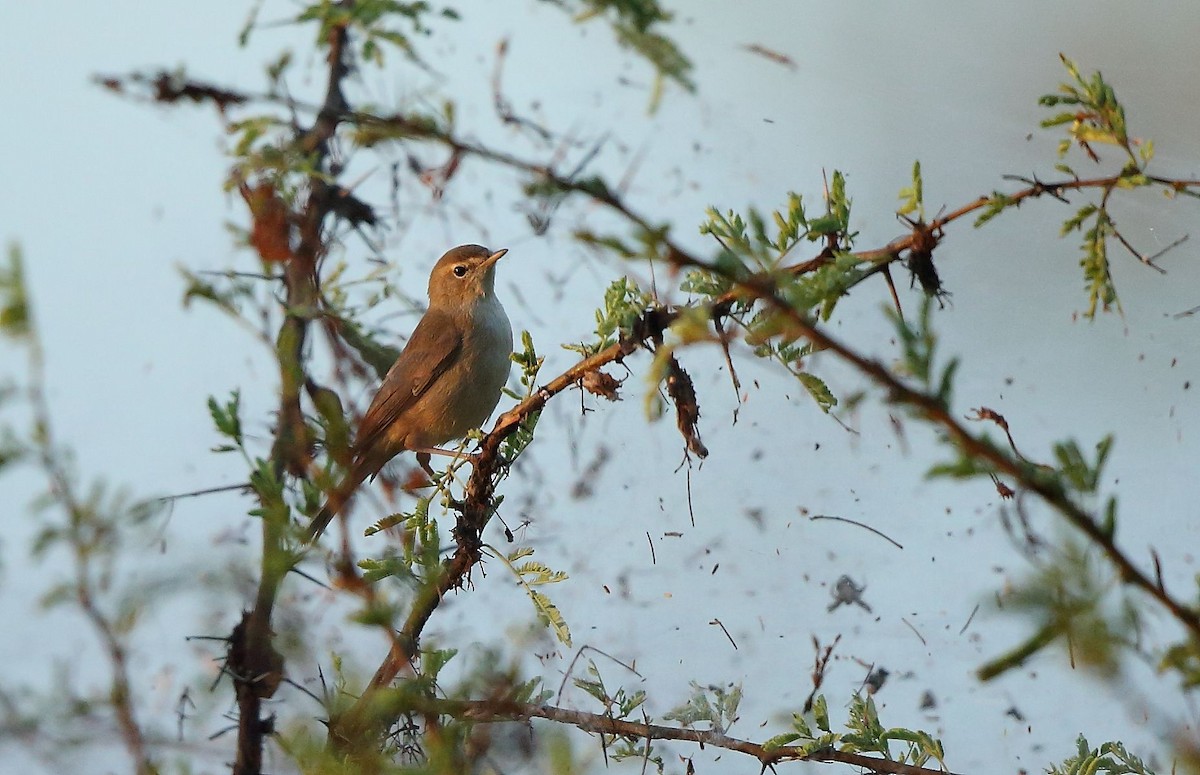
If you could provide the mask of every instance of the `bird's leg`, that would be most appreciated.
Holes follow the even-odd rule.
[[[434,447],[425,447],[421,448],[415,448],[411,450],[419,455],[424,455],[428,460],[430,455],[441,455],[465,460],[473,457],[469,453],[461,452],[457,450],[450,450]]]
[[[471,460],[473,455],[455,450],[448,450],[435,447],[429,447],[427,448],[416,448],[412,450],[416,455],[417,462],[427,474],[428,473],[431,477],[437,475],[430,465],[431,455],[435,454],[446,456],[461,460]]]

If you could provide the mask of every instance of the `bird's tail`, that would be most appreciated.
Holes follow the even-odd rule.
[[[352,470],[341,483],[330,492],[324,505],[305,530],[304,539],[305,544],[314,544],[335,516],[339,515],[365,477]]]
[[[313,544],[321,535],[338,511],[330,507],[333,505],[331,500],[326,503],[310,523],[305,531],[304,538],[304,544]]]

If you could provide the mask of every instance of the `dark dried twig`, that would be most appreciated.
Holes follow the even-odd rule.
[[[815,698],[823,683],[834,650],[839,643],[842,635],[838,634],[830,645],[822,647],[816,636],[812,636],[812,642],[814,650],[814,666],[811,674],[812,688],[803,706],[803,714],[811,712]]]
[[[904,546],[876,528],[858,521],[843,517],[831,515],[813,515],[809,517],[810,521],[825,520],[830,520],[842,522],[863,528],[877,535],[891,543],[899,549],[903,550]]]
[[[738,646],[726,627],[719,619],[714,618],[714,619],[708,623],[711,625],[719,626],[735,650],[738,650]]]

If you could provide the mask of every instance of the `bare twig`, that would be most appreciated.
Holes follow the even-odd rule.
[[[962,627],[959,632],[959,636],[960,635],[964,634],[970,625],[980,608],[980,604],[976,604],[971,613]]]
[[[735,650],[738,650],[738,646],[726,627],[719,619],[714,618],[709,624],[719,626]]]
[[[834,650],[840,642],[841,638],[840,634],[835,637],[833,642],[827,646],[823,647],[815,635],[812,636],[812,643],[814,650],[814,663],[811,675],[812,688],[803,706],[803,714],[811,712],[815,698],[824,682],[825,676]]]
[[[893,539],[881,531],[867,524],[851,519],[843,517],[831,515],[812,515],[809,521],[826,520],[830,520],[842,522],[863,528],[881,537],[900,549],[904,549],[903,545]]]

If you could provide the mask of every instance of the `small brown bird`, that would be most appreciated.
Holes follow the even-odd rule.
[[[429,453],[454,454],[436,447],[481,426],[495,409],[509,374],[513,341],[510,321],[494,291],[495,265],[507,250],[492,252],[480,245],[463,245],[446,252],[433,267],[428,284],[429,306],[393,366],[389,370],[361,422],[352,447],[352,463],[344,479],[328,496],[327,502],[306,530],[306,542],[315,541],[366,478],[373,477],[390,460],[403,451],[414,451],[427,471]]]

